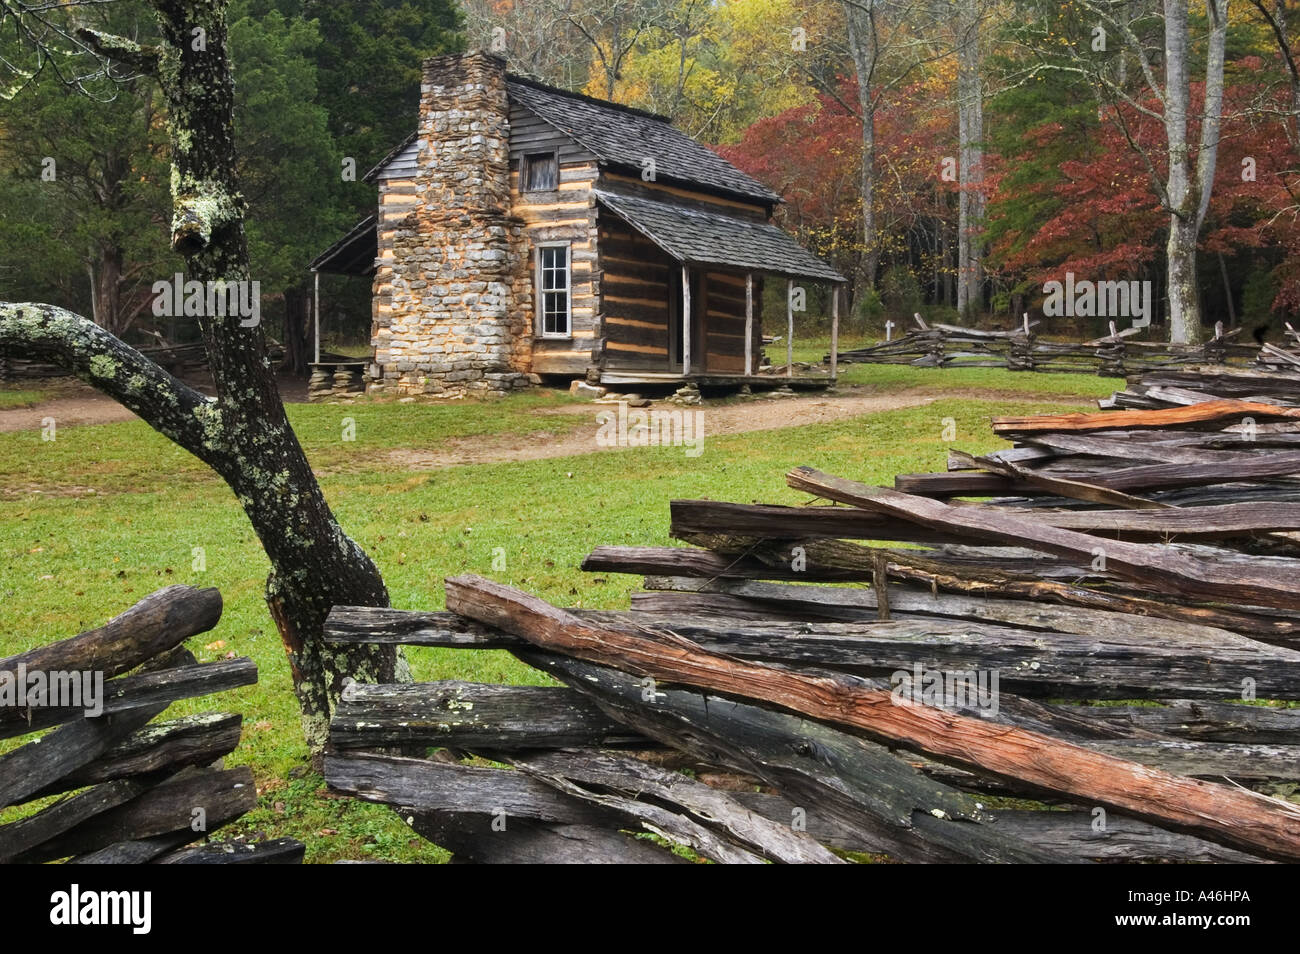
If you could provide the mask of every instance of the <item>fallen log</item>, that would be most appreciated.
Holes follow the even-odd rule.
[[[466,682],[448,682],[381,685],[354,683],[346,688],[330,724],[330,742],[335,749],[379,749],[395,746],[420,745],[461,749],[477,753],[535,748],[623,745],[639,738],[603,715],[598,708],[568,690],[556,687],[486,685]]]
[[[922,706],[896,705],[888,691],[865,691],[830,678],[789,672],[704,651],[691,642],[671,634],[636,636],[590,625],[528,594],[478,577],[464,576],[446,580],[447,606],[452,611],[517,634],[537,646],[624,669],[638,675],[767,702],[790,711],[856,728],[878,738],[971,770],[1022,782],[1052,793],[1103,806],[1255,854],[1282,860],[1300,859],[1300,811],[1287,803],[1221,785],[1170,775],[1048,737]]]
[[[220,593],[215,588],[199,589],[184,585],[174,585],[158,590],[102,626],[68,639],[0,660],[0,673],[14,673],[21,663],[27,671],[100,672],[108,679],[128,671],[178,645],[186,639],[213,628],[220,619],[222,604]],[[10,709],[0,709],[0,722],[26,717]]]
[[[452,853],[452,863],[496,864],[638,864],[690,864],[688,860],[651,842],[611,828],[591,825],[539,822],[524,818],[513,819],[505,832],[490,832],[481,816],[441,812],[402,811],[402,817],[418,835]]]
[[[305,844],[287,837],[267,841],[250,843],[240,842],[220,842],[187,848],[156,858],[155,864],[301,864],[305,853]]]
[[[129,712],[135,709],[165,707],[172,702],[216,693],[257,683],[257,665],[248,657],[203,664],[194,663],[192,655],[188,662],[109,680],[104,683],[101,718]],[[84,709],[44,706],[23,711],[30,714],[30,720],[14,723],[0,723],[0,739],[16,736],[83,718]]]
[[[418,833],[464,860],[480,863],[672,863],[679,860],[668,852],[619,832],[621,817],[604,806],[593,805],[560,792],[525,773],[394,756],[350,753],[326,755],[325,778],[331,788],[366,800],[392,805]]]
[[[87,819],[116,807],[139,795],[145,789],[141,783],[122,780],[99,785],[49,806],[30,816],[0,827],[0,863],[7,863],[16,856],[37,847],[43,842],[59,836]]]
[[[991,671],[999,673],[999,690],[1033,698],[1114,699],[1182,698],[1218,700],[1240,696],[1244,680],[1250,680],[1260,698],[1300,699],[1300,652],[1260,644],[1229,632],[1213,636],[1152,634],[1144,638],[1122,633],[1078,634],[991,623],[905,617],[849,623],[815,621],[705,619],[692,611],[670,614],[639,612],[633,615],[585,611],[572,617],[588,625],[634,633],[639,629],[671,632],[712,653],[800,670],[824,669],[883,679],[917,665],[946,672]]]
[[[111,747],[95,760],[35,792],[33,797],[42,797],[108,781],[176,772],[184,768],[210,765],[235,749],[240,742],[242,717],[236,714],[206,713],[153,723],[141,728]]]
[[[1112,862],[1261,863],[1262,859],[1191,836],[1169,832],[1147,823],[1113,814],[1106,818],[1104,827],[1098,828],[1096,816],[1089,812],[1067,811],[999,810],[989,824],[997,831],[1010,833],[1043,849],[1077,861]],[[879,844],[865,841],[823,816],[808,817],[809,832],[822,843],[841,850],[859,853],[881,853],[886,850]],[[782,795],[738,791],[733,797],[755,811],[774,820],[789,819],[794,805]]]

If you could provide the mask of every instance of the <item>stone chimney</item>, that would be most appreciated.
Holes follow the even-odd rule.
[[[519,225],[510,215],[509,114],[504,61],[481,51],[433,58],[424,62],[417,139],[418,159],[414,169],[404,174],[398,170],[380,182],[379,263],[375,279],[375,358],[371,373],[371,391],[456,397],[472,393],[499,394],[528,384],[527,376],[514,370],[516,343],[527,337],[517,309],[511,308],[511,287],[518,264],[517,249]]]

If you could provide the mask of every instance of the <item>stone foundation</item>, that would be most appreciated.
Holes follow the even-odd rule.
[[[327,402],[351,399],[366,392],[365,362],[322,362],[311,364],[312,372],[308,386],[308,402]]]

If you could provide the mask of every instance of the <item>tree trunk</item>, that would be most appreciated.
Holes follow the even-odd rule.
[[[982,228],[985,206],[982,178],[982,148],[983,128],[979,0],[959,0],[955,19],[957,30],[959,141],[959,220],[957,308],[963,319],[972,319],[981,312],[983,303]]]
[[[264,328],[246,316],[201,316],[199,322],[217,394],[212,399],[192,390],[88,320],[51,305],[0,305],[0,344],[55,359],[116,399],[213,468],[237,495],[273,567],[266,585],[266,600],[288,656],[308,744],[318,753],[326,741],[329,715],[347,676],[367,683],[410,680],[401,652],[390,646],[328,646],[323,639],[323,621],[336,603],[387,607],[389,595],[371,559],[338,526],[289,424],[266,353]],[[189,280],[239,282],[251,280],[244,226],[245,203],[237,188],[233,114],[233,84],[228,56],[224,0],[153,0],[164,44],[157,51],[114,37],[79,30],[79,36],[105,56],[156,74],[168,106],[173,198],[172,247],[185,258]]]
[[[285,317],[284,322],[284,358],[281,369],[296,376],[306,376],[309,372],[309,365],[314,359],[312,309],[314,304],[311,292],[305,285],[301,284],[284,290]]]
[[[1166,246],[1168,265],[1167,286],[1170,320],[1170,341],[1177,344],[1195,343],[1201,336],[1201,315],[1197,261],[1198,231],[1194,225],[1171,213],[1168,239]]]
[[[1211,28],[1206,58],[1206,75],[1200,137],[1194,171],[1189,140],[1190,87],[1188,6],[1181,0],[1165,0],[1165,101],[1164,121],[1168,152],[1168,173],[1164,191],[1170,217],[1167,253],[1170,342],[1181,344],[1198,342],[1204,333],[1196,264],[1198,238],[1208,209],[1216,165],[1222,104],[1228,0],[1207,0]]]
[[[121,284],[123,264],[123,256],[121,248],[115,245],[108,245],[99,247],[99,259],[93,290],[94,300],[94,312],[99,323],[115,335],[121,335],[127,322],[126,316],[121,314]]]
[[[862,226],[863,260],[862,291],[870,291],[875,287],[879,265],[879,242],[874,213],[875,149],[873,87],[877,53],[877,39],[875,21],[857,2],[844,3],[848,28],[849,42],[855,68],[860,113],[862,122],[862,158],[860,180],[860,196],[862,204]]]
[[[330,647],[323,642],[323,622],[334,604],[388,606],[388,594],[378,570],[368,556],[338,526],[286,416],[273,372],[267,362],[263,326],[243,327],[240,320],[209,316],[199,319],[217,393],[207,428],[222,450],[214,465],[242,503],[272,563],[265,596],[289,657],[308,743],[316,750],[325,744],[330,709],[348,675],[360,681],[387,682],[404,675],[404,662],[390,646]],[[243,222],[245,207],[236,182],[232,77],[226,47],[225,3],[220,0],[156,0],[164,46],[160,73],[167,104],[173,168],[173,246],[186,257],[191,278],[199,280],[251,280]],[[205,50],[194,50],[194,29],[206,32]]]

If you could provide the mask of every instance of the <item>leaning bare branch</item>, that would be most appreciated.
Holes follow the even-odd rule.
[[[219,411],[214,400],[191,388],[87,318],[50,304],[0,302],[0,349],[49,360],[74,373],[144,419],[147,424],[209,464],[222,449],[216,436]]]
[[[127,66],[137,73],[148,75],[156,74],[160,59],[160,52],[156,47],[142,45],[125,38],[85,28],[77,29],[77,36],[99,55]]]

